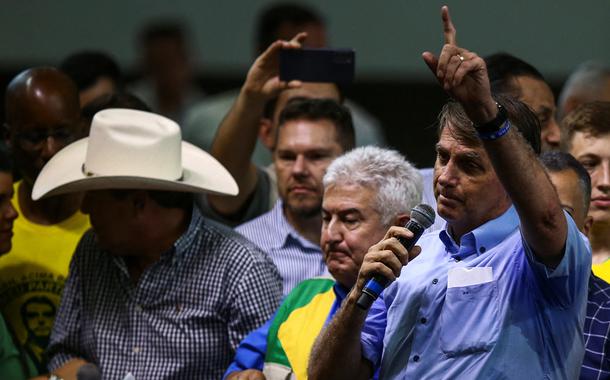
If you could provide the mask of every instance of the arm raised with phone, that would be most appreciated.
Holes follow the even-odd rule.
[[[282,49],[299,49],[306,36],[305,32],[299,34],[289,41],[277,41],[270,45],[255,61],[249,70],[245,81],[235,102],[221,123],[211,148],[211,154],[223,164],[236,180],[239,188],[239,194],[234,197],[208,195],[208,202],[213,209],[223,215],[233,215],[241,210],[254,190],[257,183],[257,169],[251,158],[259,132],[260,123],[266,103],[285,89],[300,87],[301,82],[297,81],[282,82],[279,77],[279,54]]]

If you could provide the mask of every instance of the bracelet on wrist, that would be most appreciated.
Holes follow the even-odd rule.
[[[490,141],[495,140],[505,135],[509,130],[511,126],[510,122],[507,118],[501,128],[497,130],[488,132],[484,132],[477,130],[478,137],[482,140],[486,141]]]
[[[505,121],[509,118],[505,108],[500,104],[496,102],[496,106],[498,111],[494,119],[484,123],[480,124],[473,124],[478,133],[489,133],[500,130],[503,126]]]
[[[496,102],[496,105],[498,109],[498,112],[495,118],[485,123],[481,124],[473,124],[476,131],[478,135],[481,139],[486,141],[498,139],[507,133],[510,128],[510,123],[508,119],[508,115],[505,108],[500,104]]]

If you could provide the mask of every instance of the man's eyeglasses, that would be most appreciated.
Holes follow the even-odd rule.
[[[58,142],[65,145],[68,144],[76,139],[77,135],[73,128],[65,127],[50,130],[36,129],[32,130],[15,132],[15,137],[23,149],[34,150],[39,148],[51,137]]]

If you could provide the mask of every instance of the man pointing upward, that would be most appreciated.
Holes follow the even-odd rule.
[[[540,149],[539,126],[535,115],[521,103],[502,98],[495,102],[490,90],[485,63],[478,55],[458,46],[447,6],[442,11],[445,41],[440,57],[427,52],[422,56],[441,85],[454,100],[445,105],[439,117],[439,139],[434,174],[434,186],[439,213],[447,222],[445,229],[424,235],[416,248],[408,252],[395,238],[413,236],[401,227],[391,227],[382,241],[370,248],[364,259],[356,285],[312,350],[309,372],[310,379],[369,379],[378,368],[380,378],[439,379],[514,379],[533,378],[572,379],[577,377],[584,351],[582,334],[590,260],[590,253],[572,220],[564,215],[554,188],[533,154]],[[396,281],[387,288],[368,313],[355,306],[364,284],[374,273]]]

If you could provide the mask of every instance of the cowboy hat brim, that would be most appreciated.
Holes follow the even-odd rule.
[[[32,193],[32,199],[36,200],[50,196],[75,192],[110,189],[135,189],[169,191],[186,192],[204,192],[222,195],[238,195],[238,187],[232,176],[219,162],[206,152],[183,140],[181,148],[183,173],[181,178],[174,180],[159,178],[142,177],[135,175],[110,175],[85,173],[84,166],[89,138],[87,137],[68,145],[51,158],[39,174],[35,182]]]

